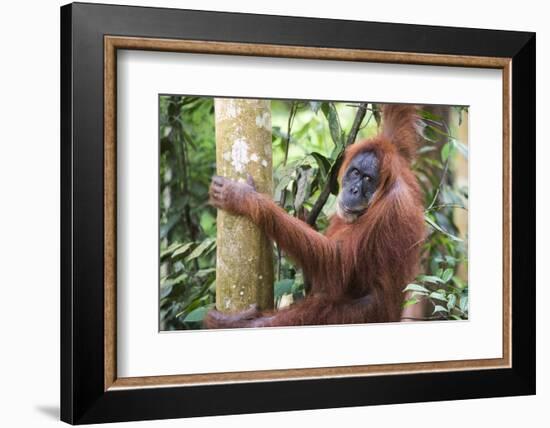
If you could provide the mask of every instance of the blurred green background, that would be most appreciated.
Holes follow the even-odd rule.
[[[211,97],[176,96],[159,96],[160,118],[160,330],[198,329],[202,327],[202,318],[215,303],[216,210],[207,204],[210,181],[216,170],[215,157],[214,103]],[[421,140],[413,167],[424,194],[427,237],[423,245],[421,273],[412,284],[404,285],[404,320],[468,319],[467,247],[467,206],[468,202],[467,149],[467,107],[425,106],[420,109],[421,119],[417,125]],[[367,110],[360,124],[357,139],[376,135],[380,122],[380,106],[373,103],[271,100],[272,122],[274,199],[291,215],[305,219],[326,184],[333,165],[345,146],[360,106]],[[281,308],[305,296],[303,274],[274,245],[275,263],[275,307]],[[322,232],[327,226],[329,217],[334,213],[337,188],[333,188],[316,221],[315,227]]]

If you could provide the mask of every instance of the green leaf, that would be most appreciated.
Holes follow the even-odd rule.
[[[467,313],[468,311],[468,296],[462,296],[460,299],[459,307],[462,312]]]
[[[287,134],[281,130],[282,129],[278,126],[273,126],[272,129],[272,133],[273,139],[277,139],[277,138],[281,140],[286,140],[287,136]]]
[[[417,150],[417,154],[420,155],[430,152],[435,151],[436,149],[436,147],[432,146],[428,146],[426,145],[421,147]]]
[[[447,302],[447,300],[446,296],[440,293],[435,292],[431,292],[433,293],[430,293],[429,297],[433,299],[441,300],[442,301]]]
[[[425,215],[425,221],[432,227],[439,232],[442,233],[450,238],[455,241],[459,242],[463,242],[463,240],[457,237],[446,231],[427,215]]]
[[[210,293],[214,294],[216,291],[216,280],[214,279],[208,286],[207,288]]]
[[[444,312],[446,313],[448,312],[447,308],[444,307],[439,305],[435,305],[432,315],[433,314],[440,312]]]
[[[162,259],[171,254],[182,245],[182,244],[178,242],[174,242],[166,248],[162,249],[161,248],[160,258]]]
[[[430,142],[436,143],[440,142],[437,134],[433,127],[429,125],[426,125],[422,130],[422,135],[424,139]]]
[[[195,275],[196,276],[200,278],[205,277],[215,272],[216,270],[214,267],[212,268],[201,269],[196,272]]]
[[[173,276],[166,278],[161,279],[161,287],[166,287],[175,285],[181,283],[187,279],[189,275],[185,272],[175,276]]]
[[[313,113],[317,114],[320,108],[322,103],[318,101],[310,101],[309,104],[310,109],[314,112]]]
[[[417,280],[421,281],[435,284],[439,284],[443,283],[442,279],[436,276],[432,275],[419,275],[417,278]]]
[[[287,187],[291,181],[292,177],[291,175],[286,175],[282,177],[281,178],[277,184],[274,191],[274,200],[279,201],[280,201],[282,196],[282,192],[286,190]]]
[[[445,257],[445,261],[449,266],[454,267],[456,265],[457,259],[454,257],[447,255]]]
[[[443,165],[439,160],[435,159],[428,158],[424,158],[423,161],[430,166],[435,168],[442,169],[443,169]]]
[[[214,238],[207,238],[193,250],[190,255],[186,257],[185,261],[188,262],[197,258],[204,254],[206,254],[207,250],[211,247],[215,240]]]
[[[411,292],[411,298],[414,297],[419,297],[417,296],[425,297],[429,294],[425,292],[416,291],[412,291],[414,292]]]
[[[454,270],[452,268],[448,268],[444,270],[441,276],[441,278],[445,283],[449,282],[450,278],[451,280],[454,274]]]
[[[274,284],[274,291],[275,299],[278,300],[285,294],[290,294],[294,283],[295,282],[291,279],[285,279],[280,281],[279,281]]]
[[[451,146],[449,142],[447,142],[447,143],[443,145],[441,152],[441,158],[442,162],[446,162],[446,161],[448,158],[450,151]]]
[[[165,238],[172,228],[178,223],[180,219],[180,214],[175,214],[177,215],[173,215],[168,219],[167,223],[160,226],[160,239],[161,239]]]
[[[421,285],[413,283],[411,283],[407,285],[403,291],[403,292],[412,291],[429,294],[430,292],[428,289]]]
[[[184,322],[202,322],[205,316],[209,309],[208,307],[204,306],[195,309],[188,313],[186,317],[184,318]]]
[[[455,294],[450,294],[448,298],[447,307],[447,308],[450,312],[454,307],[457,299]]]
[[[463,289],[467,286],[466,285],[459,277],[455,276],[454,278],[453,276],[453,282],[458,289]]]
[[[309,196],[310,182],[310,178],[313,174],[313,169],[309,168],[310,169],[301,168],[299,176],[297,182],[297,188],[296,195],[294,201],[294,207],[296,211],[300,210],[303,205],[305,201]]]
[[[173,259],[186,253],[194,244],[194,242],[189,242],[184,244],[175,251],[174,252],[171,257],[173,258]]]
[[[404,308],[411,306],[419,302],[419,300],[415,298],[411,298],[406,300],[405,301],[402,306]]]
[[[328,122],[329,126],[330,133],[335,146],[339,147],[343,146],[343,133],[336,108],[333,103],[323,103],[321,108]]]
[[[317,152],[311,152],[310,154],[315,160],[318,166],[321,173],[322,178],[325,179],[328,175],[331,168],[331,164],[327,158],[321,154]]]
[[[169,296],[173,288],[173,284],[171,283],[169,283],[169,284],[165,286],[161,286],[160,291],[160,299],[163,299]]]

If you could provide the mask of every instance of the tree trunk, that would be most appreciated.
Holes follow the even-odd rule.
[[[247,309],[252,304],[257,304],[260,310],[273,308],[273,245],[267,238],[254,224],[244,217],[231,215],[218,209],[217,220],[216,306],[219,311],[229,312]],[[272,143],[270,102],[266,100],[216,98],[215,103],[215,117],[217,174],[241,182],[246,181],[248,173],[254,179],[257,192],[272,194]]]

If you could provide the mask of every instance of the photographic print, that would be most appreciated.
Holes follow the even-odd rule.
[[[468,106],[395,104],[317,100],[257,99],[164,94],[159,96],[159,318],[161,331],[200,329],[248,328],[425,321],[459,321],[468,319]]]

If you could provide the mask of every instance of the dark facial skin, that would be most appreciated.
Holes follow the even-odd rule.
[[[348,168],[343,175],[342,186],[338,199],[338,211],[339,215],[347,220],[353,220],[365,212],[372,197],[377,187],[379,179],[379,164],[378,160],[373,152],[365,152],[359,154],[352,159]]]

